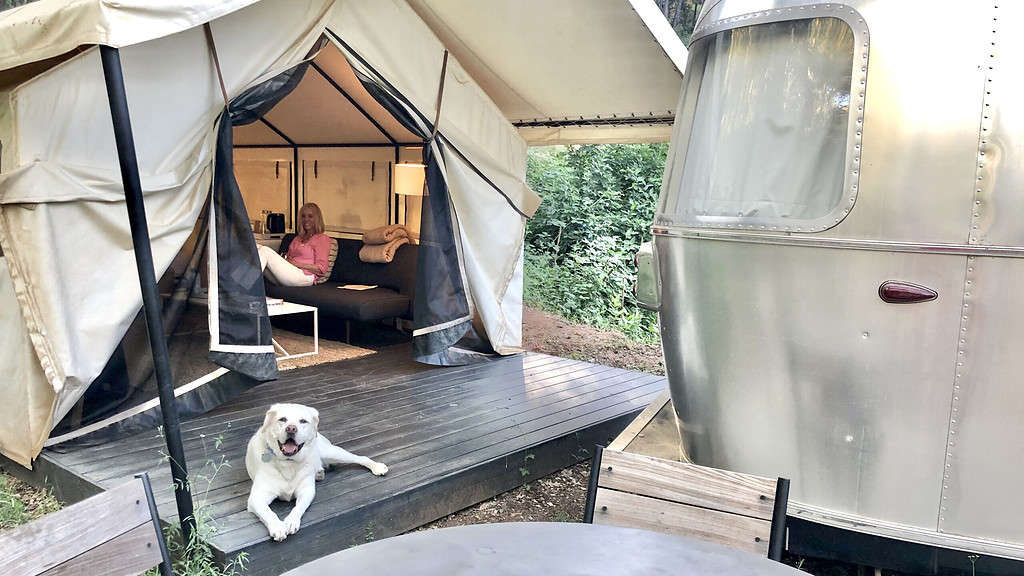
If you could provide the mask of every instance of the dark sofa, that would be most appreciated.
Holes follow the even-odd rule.
[[[266,294],[283,300],[318,307],[322,322],[325,318],[370,322],[393,318],[411,319],[418,255],[418,246],[410,244],[403,245],[396,252],[392,262],[385,264],[363,262],[357,257],[362,244],[362,240],[332,239],[338,243],[338,253],[329,281],[309,287],[285,287],[266,282]],[[377,288],[366,290],[351,290],[339,288],[346,284],[376,285]],[[295,235],[289,234],[282,239],[281,253],[285,253]]]

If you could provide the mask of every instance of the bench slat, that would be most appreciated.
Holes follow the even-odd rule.
[[[604,450],[598,482],[599,487],[695,506],[771,521],[774,506],[775,480],[746,474],[737,473],[613,450]]]
[[[15,576],[40,574],[90,550],[145,523],[154,532],[147,500],[141,478],[130,482],[11,530],[0,534],[0,575]]]
[[[766,556],[768,549],[771,522],[759,519],[676,503],[643,496],[599,488],[596,493],[593,523],[639,528],[668,534],[691,537]]]
[[[151,522],[147,522],[132,530],[44,572],[42,576],[78,576],[82,575],[125,576],[136,576],[159,564],[162,559],[155,528]]]

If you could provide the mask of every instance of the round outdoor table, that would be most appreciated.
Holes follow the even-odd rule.
[[[601,525],[570,523],[501,523],[475,525],[423,531],[390,538],[351,548],[323,557],[287,572],[284,576],[323,576],[341,574],[363,574],[377,576],[401,575],[562,576],[566,575],[599,576],[670,574],[674,575],[793,576],[804,573],[761,556],[693,539],[641,530]]]

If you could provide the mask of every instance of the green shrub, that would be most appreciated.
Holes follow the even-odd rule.
[[[619,330],[634,340],[657,343],[657,316],[636,306],[631,295],[631,289],[636,277],[632,259],[640,244],[647,240],[660,188],[667,149],[667,144],[575,146],[532,149],[529,154],[527,175],[530,186],[544,199],[534,218],[527,224],[524,298],[528,304],[595,327]]]

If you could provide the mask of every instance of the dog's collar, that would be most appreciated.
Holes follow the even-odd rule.
[[[266,442],[266,451],[261,456],[262,462],[270,462],[274,458],[275,454],[270,444]]]

